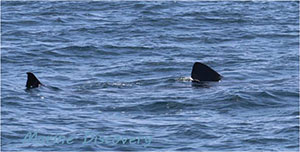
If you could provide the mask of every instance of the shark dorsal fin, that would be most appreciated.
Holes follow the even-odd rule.
[[[33,73],[29,72],[27,72],[27,80],[26,87],[27,89],[39,87],[41,85],[43,84],[36,78],[36,77]]]
[[[202,81],[219,81],[222,77],[222,76],[212,69],[206,65],[202,63],[198,62],[195,62],[193,66],[193,67],[192,71],[191,76],[194,82],[195,81],[197,82]]]

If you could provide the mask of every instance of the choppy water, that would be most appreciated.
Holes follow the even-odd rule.
[[[84,2],[2,2],[2,34],[1,108],[2,120],[2,150],[46,150],[50,151],[73,150],[97,151],[104,150],[138,150],[142,151],[165,150],[197,151],[201,150],[214,151],[231,150],[299,151],[299,51],[299,2],[293,2]],[[207,64],[220,73],[224,78],[220,83],[208,83],[205,87],[193,86],[189,79],[193,63],[197,61]],[[29,131],[36,132],[41,136],[75,136],[72,144],[27,143],[21,141]],[[86,131],[105,137],[141,138],[140,144],[121,143],[115,144],[111,142],[82,144]],[[28,71],[34,72],[41,82],[49,86],[25,91],[26,75]],[[146,146],[145,139],[152,139]]]

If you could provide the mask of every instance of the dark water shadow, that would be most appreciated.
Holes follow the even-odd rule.
[[[208,82],[198,82],[192,81],[191,85],[193,86],[191,87],[198,88],[210,88],[212,86],[211,82],[206,81]]]
[[[58,91],[62,91],[63,90],[57,87],[43,85],[41,86],[36,88],[32,88],[28,89],[30,88],[25,88],[24,91],[28,93],[40,92],[41,91],[47,89],[45,90],[52,91],[56,91],[54,92]]]
[[[195,81],[192,81],[191,84],[193,88],[208,88],[215,87],[221,84],[219,83],[222,81],[203,81],[199,82]]]

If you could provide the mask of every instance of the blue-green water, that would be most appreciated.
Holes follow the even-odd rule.
[[[143,151],[169,150],[194,151],[236,151],[262,150],[267,151],[299,151],[299,15],[299,2],[144,2],[2,2],[1,11],[2,40],[1,47],[1,112],[2,128],[1,144],[2,150],[92,151],[136,150]],[[221,82],[208,83],[206,87],[193,86],[189,78],[193,63],[198,61],[205,63],[217,71],[224,77]],[[73,144],[59,143],[27,142],[22,140],[28,132],[36,132],[41,136],[59,136],[74,137]],[[83,144],[86,131],[107,138],[117,137],[135,139],[135,143],[125,142],[102,142]],[[42,83],[49,86],[25,91],[26,75],[29,71],[35,73]]]

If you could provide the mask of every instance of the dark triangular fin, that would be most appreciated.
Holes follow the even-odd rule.
[[[191,76],[194,82],[195,81],[219,81],[222,77],[222,76],[212,69],[206,65],[202,63],[198,62],[197,62],[195,63],[194,63],[192,71]]]
[[[27,81],[26,85],[27,89],[39,87],[39,86],[43,84],[37,79],[33,73],[29,72],[27,72]]]

